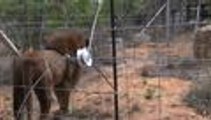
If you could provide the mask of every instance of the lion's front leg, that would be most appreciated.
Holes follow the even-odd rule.
[[[62,84],[64,83],[57,85],[55,88],[55,93],[58,100],[58,102],[60,106],[60,110],[65,113],[68,113],[69,111],[69,106],[68,108],[69,104],[69,99],[70,91],[67,86],[67,85],[64,84],[66,83]]]

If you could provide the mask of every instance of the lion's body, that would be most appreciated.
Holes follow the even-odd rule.
[[[69,111],[68,110],[69,96],[70,92],[77,83],[79,79],[81,69],[79,65],[78,65],[76,61],[72,61],[56,50],[52,49],[48,50],[29,50],[23,53],[22,57],[15,58],[14,63],[14,108],[15,116],[17,120],[21,119],[18,113],[21,109],[21,105],[24,101],[25,97],[27,97],[27,94],[30,90],[32,86],[34,91],[38,99],[40,104],[41,114],[41,119],[47,117],[51,106],[52,96],[52,92],[54,92],[56,96],[60,106],[60,112],[64,113]],[[26,104],[26,108],[28,108],[28,112],[31,112],[32,100],[31,93],[28,97]],[[62,40],[58,38],[54,40],[60,40],[60,42],[69,41],[69,46],[74,47],[71,42],[74,39],[69,39],[75,37],[73,34],[69,34],[70,35],[67,40],[66,38]],[[81,38],[82,39],[77,38],[78,42],[73,44],[81,44],[81,42],[86,40]],[[68,53],[71,53],[72,49],[68,49]],[[31,115],[29,114],[27,119],[31,119]],[[79,48],[75,46],[74,51]],[[74,52],[72,52],[72,57],[74,57]],[[84,44],[79,47],[85,46]],[[63,49],[62,46],[59,47]],[[64,45],[68,46],[68,44]]]

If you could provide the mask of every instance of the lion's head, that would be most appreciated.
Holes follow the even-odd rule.
[[[56,51],[62,54],[68,54],[72,55],[75,54],[78,49],[85,47],[88,45],[88,40],[84,34],[80,31],[76,30],[64,29],[60,30],[57,30],[47,35],[44,40],[44,45],[45,49],[55,50]]]

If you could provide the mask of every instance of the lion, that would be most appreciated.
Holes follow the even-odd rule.
[[[75,58],[77,49],[79,49],[88,46],[88,40],[82,32],[74,30],[57,30],[45,37],[45,41],[44,45],[45,49],[41,50],[35,50],[31,49],[27,50],[23,53],[21,57],[16,57],[14,60],[14,88],[13,93],[14,103],[13,108],[16,120],[22,120],[23,114],[22,109],[23,111],[23,104],[29,114],[27,116],[29,120],[33,118],[31,114],[32,110],[32,96],[31,89],[33,90],[38,99],[40,107],[40,119],[45,119],[49,118],[52,98],[52,92],[54,92],[60,106],[58,111],[63,114],[68,112],[69,97],[71,90],[75,87],[79,80],[81,72],[81,66],[77,62]],[[66,54],[70,56],[71,57],[66,57]],[[26,103],[23,101],[26,100]]]

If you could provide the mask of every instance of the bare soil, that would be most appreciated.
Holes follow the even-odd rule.
[[[118,52],[118,56],[125,59],[124,61],[118,64],[119,101],[119,114],[121,120],[209,120],[208,118],[199,114],[192,108],[188,107],[186,103],[183,100],[194,85],[193,80],[195,79],[194,74],[197,68],[194,62],[185,66],[183,61],[178,61],[182,59],[192,59],[192,41],[187,40],[186,36],[181,36],[179,39],[169,44],[163,43],[144,43],[134,48],[129,48]],[[113,92],[113,88],[109,86],[101,74],[100,74],[93,69],[88,69],[88,70],[81,80],[75,91],[71,94],[70,105],[70,113],[64,118],[69,119],[73,118],[77,120],[92,120],[96,119],[103,120],[109,120],[114,119]],[[0,118],[4,120],[11,120],[12,118],[11,96],[12,92],[10,87],[5,86],[0,88]],[[113,84],[112,71],[111,66],[100,66],[101,71],[105,74],[107,79]],[[188,74],[181,74],[185,72]]]

